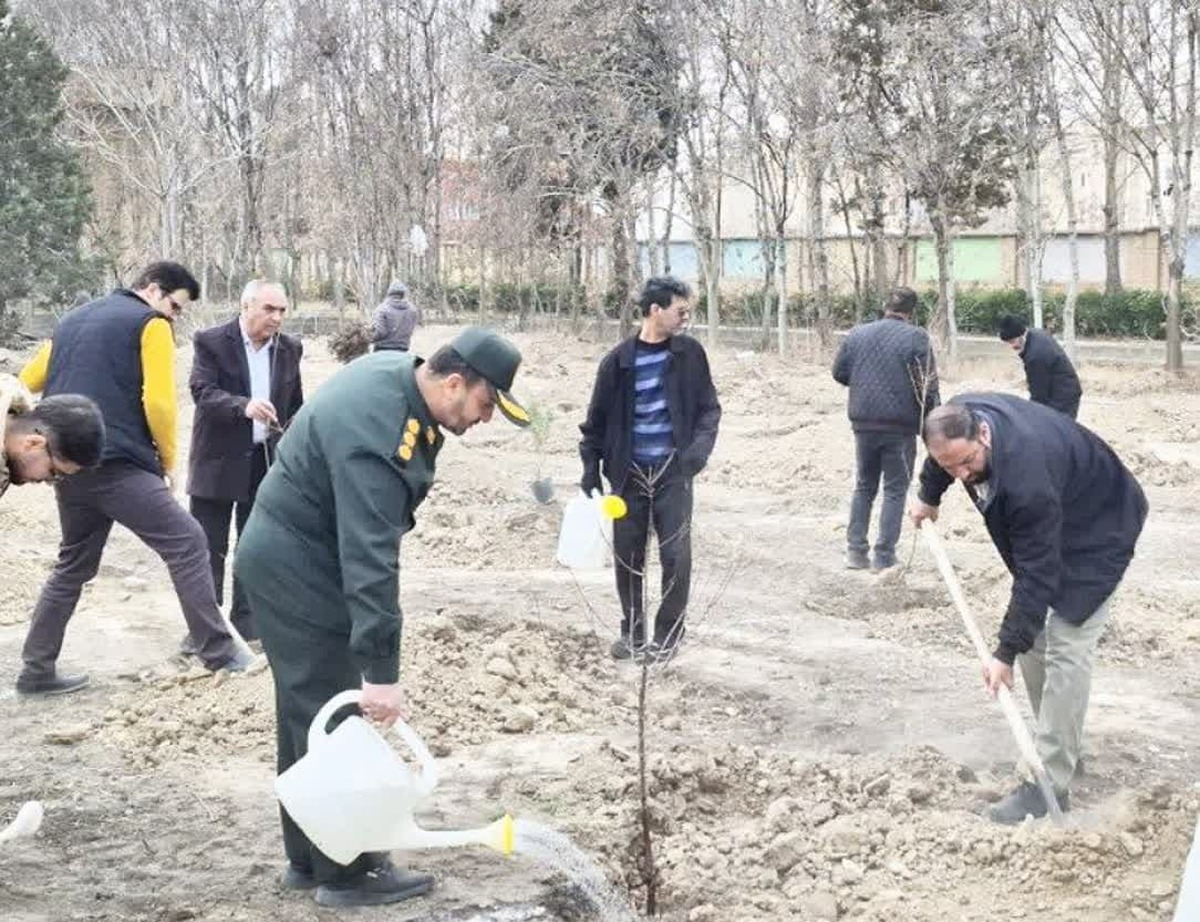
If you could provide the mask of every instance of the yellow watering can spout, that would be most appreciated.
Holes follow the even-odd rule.
[[[472,845],[483,845],[505,855],[512,855],[515,845],[514,819],[507,814],[487,826],[474,829],[454,830],[427,830],[413,823],[406,823],[403,828],[394,831],[387,848],[396,850],[453,847]]]

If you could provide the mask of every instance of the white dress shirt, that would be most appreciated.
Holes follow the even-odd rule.
[[[269,401],[271,386],[270,340],[257,348],[248,335],[243,321],[239,317],[239,322],[250,375],[250,398]],[[259,444],[267,440],[268,433],[267,424],[253,419],[253,443]]]

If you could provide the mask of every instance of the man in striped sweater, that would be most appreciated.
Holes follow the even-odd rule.
[[[683,638],[691,571],[692,480],[706,465],[715,443],[721,412],[705,351],[695,339],[681,333],[690,315],[690,289],[670,275],[648,279],[638,299],[643,322],[637,335],[613,348],[600,363],[586,420],[581,426],[582,489],[588,494],[603,489],[601,474],[626,502],[628,513],[614,523],[613,541],[618,592],[622,608],[621,634],[610,649],[615,659],[627,659],[640,652],[664,661],[676,653]],[[650,638],[645,625],[643,579],[651,523],[658,538],[662,577],[661,597]]]

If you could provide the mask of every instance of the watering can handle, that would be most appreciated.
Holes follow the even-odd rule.
[[[422,795],[429,794],[437,785],[439,778],[436,762],[420,737],[403,721],[397,720],[393,727],[402,740],[416,757],[421,770],[416,779],[417,787]],[[333,697],[320,709],[310,725],[308,737],[308,748],[312,750],[322,745],[328,737],[326,731],[329,721],[337,711],[349,705],[358,703],[361,699],[361,691],[352,689],[339,693]]]

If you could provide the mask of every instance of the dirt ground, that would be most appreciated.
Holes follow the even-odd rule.
[[[822,362],[717,349],[711,358],[725,412],[715,456],[696,488],[694,588],[685,653],[651,678],[649,747],[664,917],[670,920],[967,920],[1037,918],[1086,922],[1169,919],[1200,799],[1200,675],[1194,666],[1200,650],[1200,388],[1194,376],[1176,382],[1147,369],[1085,368],[1082,421],[1107,437],[1146,484],[1153,513],[1117,602],[1093,688],[1085,771],[1072,792],[1074,829],[996,828],[980,814],[1013,783],[1015,750],[1002,716],[981,690],[972,651],[930,558],[905,526],[902,572],[883,578],[841,568],[854,451],[841,392]],[[172,657],[185,628],[158,558],[119,529],[69,631],[62,664],[92,672],[92,688],[61,700],[21,701],[12,692],[27,615],[54,553],[59,531],[49,488],[11,489],[0,505],[0,820],[8,821],[26,798],[43,800],[48,814],[40,836],[0,846],[0,916],[7,922],[504,918],[589,918],[559,876],[527,859],[466,850],[415,853],[401,858],[439,876],[434,895],[402,907],[339,914],[276,888],[281,859],[272,789],[273,697],[266,672],[225,680],[194,676]],[[544,460],[529,435],[498,421],[446,445],[438,480],[402,550],[403,672],[415,726],[443,762],[443,782],[422,817],[433,828],[483,824],[505,810],[568,832],[623,887],[633,882],[637,669],[606,657],[620,616],[608,573],[573,576],[553,562],[558,519],[578,477],[577,430],[602,346],[564,333],[516,334],[526,357],[517,392],[555,414]],[[986,634],[993,634],[1009,581],[978,516],[956,490],[942,514],[943,536]],[[1019,364],[1003,355],[945,374],[944,392],[1020,387]],[[305,382],[310,391],[337,369],[318,340],[306,341]],[[539,507],[529,493],[541,461],[557,487],[556,503]],[[453,331],[419,330],[416,348],[426,352]]]

